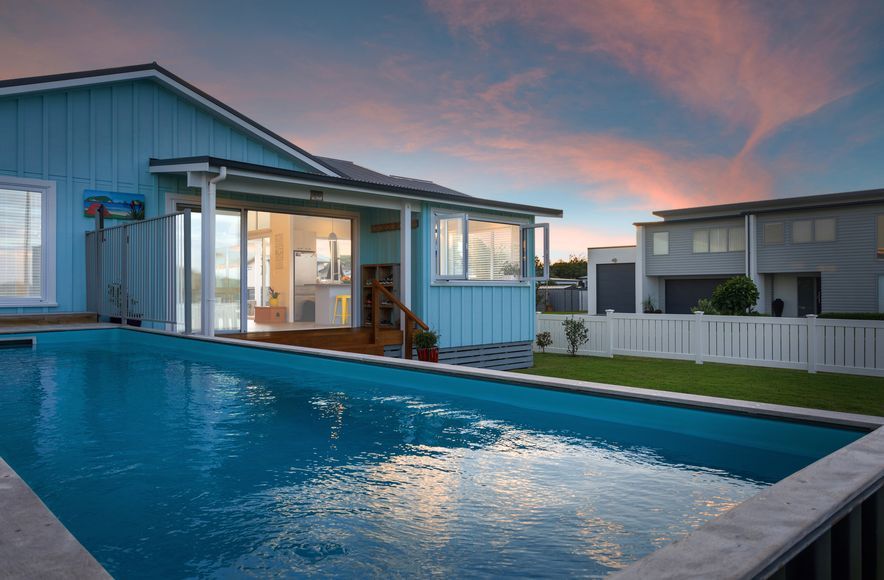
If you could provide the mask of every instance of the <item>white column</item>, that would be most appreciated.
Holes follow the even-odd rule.
[[[758,245],[757,219],[755,214],[750,214],[746,216],[746,227],[745,225],[746,237],[745,249],[747,261],[746,270],[746,275],[755,282],[759,293],[759,297],[756,307],[757,311],[763,313],[770,313],[770,306],[763,278],[758,271],[757,251]]]
[[[202,334],[206,336],[214,336],[215,316],[215,290],[216,286],[215,277],[215,237],[216,215],[216,186],[203,173],[201,189],[201,324]]]
[[[644,226],[636,226],[635,274],[635,313],[642,313],[643,303],[646,291],[645,284],[645,245],[644,241],[645,237]]]
[[[403,202],[400,215],[400,299],[403,304],[410,309],[412,306],[412,229],[411,225],[412,219],[412,210],[410,202]],[[405,328],[405,317],[401,315],[400,320],[401,328]]]

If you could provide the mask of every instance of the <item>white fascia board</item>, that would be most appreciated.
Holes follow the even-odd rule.
[[[4,96],[42,91],[74,88],[92,85],[143,79],[156,79],[175,91],[196,102],[251,134],[264,141],[269,143],[326,175],[341,177],[328,168],[295,149],[289,144],[259,129],[255,126],[171,78],[154,69],[147,69],[138,71],[101,75],[0,88],[0,97]]]

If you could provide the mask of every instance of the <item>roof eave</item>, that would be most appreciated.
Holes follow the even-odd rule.
[[[276,176],[293,179],[310,186],[334,185],[376,195],[390,195],[423,201],[512,212],[528,215],[560,218],[564,215],[562,210],[486,199],[418,190],[406,187],[372,183],[341,177],[316,174],[206,156],[184,158],[162,159],[151,159],[149,163],[151,172],[156,173],[180,173],[190,171],[218,171],[222,166],[269,176]]]

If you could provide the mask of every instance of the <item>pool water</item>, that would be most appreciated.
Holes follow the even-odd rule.
[[[471,380],[119,330],[40,334],[36,349],[0,349],[0,453],[112,575],[122,578],[269,576],[432,576],[465,577],[522,576],[600,576],[616,570],[669,542],[789,474],[858,437],[858,432]]]

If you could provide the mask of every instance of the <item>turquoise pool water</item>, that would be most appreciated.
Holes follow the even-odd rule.
[[[36,349],[0,349],[0,453],[112,575],[122,578],[273,576],[439,576],[456,577],[604,575],[660,547],[767,486],[858,437],[858,432],[492,383],[119,330],[40,334]]]

